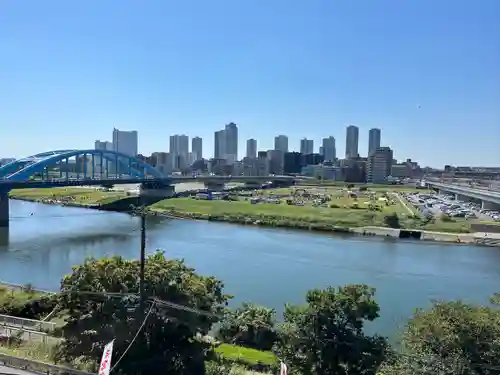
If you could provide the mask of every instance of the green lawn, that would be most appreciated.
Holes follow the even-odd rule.
[[[221,355],[225,358],[231,360],[235,360],[244,362],[250,365],[255,365],[260,363],[267,365],[272,365],[276,363],[277,359],[275,355],[271,352],[257,350],[255,349],[247,348],[229,344],[221,344],[215,348],[215,352]]]
[[[211,201],[188,198],[179,198],[163,200],[149,207],[154,211],[164,212],[193,213],[205,215],[227,216],[232,215],[245,215],[252,218],[269,217],[292,221],[299,221],[313,223],[322,223],[345,227],[355,227],[375,225],[384,226],[384,216],[393,213],[397,213],[403,221],[408,214],[407,210],[397,201],[391,206],[380,205],[383,211],[369,211],[368,198],[361,197],[356,200],[342,196],[338,198],[334,197],[330,204],[338,207],[314,207],[308,204],[302,206],[288,205],[284,203],[279,204],[267,203],[252,204],[248,201],[227,201],[215,200]],[[356,204],[358,208],[353,208]]]
[[[43,189],[22,189],[12,190],[9,195],[12,197],[22,199],[37,201],[47,199],[69,199],[75,203],[91,205],[96,204],[102,204],[109,203],[118,199],[124,198],[127,194],[125,192],[107,191],[101,191],[91,188],[45,188]]]

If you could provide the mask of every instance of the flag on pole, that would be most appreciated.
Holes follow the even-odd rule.
[[[107,344],[104,348],[101,362],[100,364],[99,371],[98,375],[109,375],[111,366],[111,362],[113,349],[114,338],[112,341]]]
[[[281,366],[280,375],[287,375],[287,367],[285,363],[281,362]]]

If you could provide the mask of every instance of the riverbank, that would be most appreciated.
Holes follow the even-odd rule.
[[[465,221],[425,223],[412,213],[397,194],[391,203],[378,204],[375,208],[357,198],[337,196],[326,204],[321,205],[276,203],[262,202],[253,205],[247,198],[239,198],[234,201],[228,200],[205,200],[189,198],[178,198],[162,200],[148,207],[147,214],[171,218],[225,222],[242,225],[249,225],[368,236],[382,236],[392,238],[408,238],[431,241],[500,246],[500,238],[499,234],[479,233],[471,233]],[[104,191],[87,188],[56,188],[52,189],[29,189],[14,191],[9,198],[47,204],[52,204],[120,212],[130,212],[130,196],[124,192]],[[288,197],[291,189],[282,188],[264,191],[260,194],[263,199]],[[391,198],[393,192],[383,193]]]

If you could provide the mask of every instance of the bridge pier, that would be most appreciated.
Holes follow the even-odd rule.
[[[481,203],[481,207],[482,209],[491,210],[500,210],[500,205],[492,202],[484,201],[484,199]]]
[[[9,226],[9,202],[8,191],[0,191],[0,228],[4,228]]]
[[[216,182],[205,182],[205,186],[207,190],[212,191],[219,192],[224,190],[225,185],[224,183]]]
[[[175,189],[173,185],[168,185],[152,183],[146,184],[141,184],[140,189],[140,197],[142,201],[146,204],[152,204],[161,200],[170,198],[175,195]]]

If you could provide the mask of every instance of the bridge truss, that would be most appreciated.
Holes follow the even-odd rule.
[[[58,150],[41,153],[20,159],[0,167],[0,180],[15,182],[44,181],[67,181],[88,181],[121,179],[134,180],[155,179],[164,178],[163,174],[150,165],[141,160],[122,153],[109,150],[102,150],[89,149],[85,150]]]

